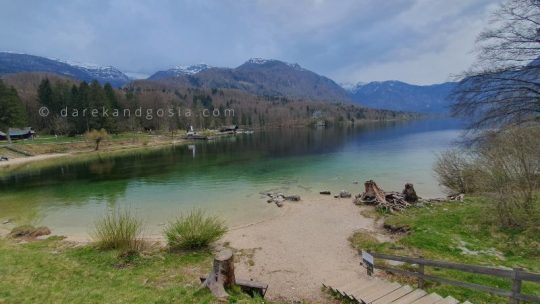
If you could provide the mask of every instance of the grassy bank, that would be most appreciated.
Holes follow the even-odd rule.
[[[441,260],[469,264],[505,267],[521,267],[533,272],[540,273],[540,235],[537,229],[500,229],[494,220],[496,216],[489,200],[475,198],[467,200],[463,203],[453,202],[437,204],[423,208],[412,208],[401,213],[383,216],[385,223],[410,229],[409,233],[401,235],[396,242],[379,242],[370,235],[360,232],[351,237],[352,245],[359,249],[365,249],[383,253],[408,256],[422,256],[428,259]],[[445,285],[429,283],[426,289],[444,296],[451,295],[460,300],[468,300],[474,303],[507,303],[508,299],[502,298],[471,290]],[[510,280],[500,279],[485,276],[428,267],[427,272],[435,275],[458,280],[502,288],[510,290],[511,286]],[[524,283],[522,292],[530,294],[540,295],[540,284]],[[394,276],[393,279],[414,284],[414,280]]]
[[[21,172],[37,170],[61,165],[82,163],[101,159],[147,153],[162,148],[173,145],[187,143],[176,134],[174,137],[162,135],[153,135],[133,133],[124,134],[112,135],[110,140],[105,141],[100,147],[99,152],[94,150],[95,144],[89,141],[85,141],[83,137],[74,137],[60,136],[56,138],[49,136],[27,141],[19,141],[14,144],[14,148],[36,155],[55,153],[68,153],[59,157],[35,160],[31,160],[27,162],[8,164],[4,166],[0,166],[0,176],[9,174],[13,172]]]
[[[72,153],[93,151],[95,147],[95,143],[86,139],[83,135],[71,136],[62,136],[40,135],[32,140],[28,140],[14,141],[14,147],[33,154],[58,153]],[[112,134],[108,140],[104,141],[100,146],[100,150],[105,151],[152,145],[169,143],[175,141],[181,140],[182,136],[185,135],[185,131],[178,131],[173,133],[156,133],[152,134],[135,132]]]
[[[101,251],[89,246],[73,246],[55,237],[45,240],[21,244],[7,239],[0,239],[0,303],[212,303],[216,301],[208,291],[199,289],[198,277],[207,273],[211,266],[211,256],[210,252],[172,253],[157,249],[152,252],[136,257],[120,257],[117,251]],[[254,299],[233,290],[229,303],[263,303],[262,299]]]

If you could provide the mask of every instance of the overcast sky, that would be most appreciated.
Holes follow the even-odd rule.
[[[203,62],[214,66],[235,67],[253,57],[271,58],[295,63],[340,82],[365,82],[377,80],[400,80],[412,83],[427,84],[447,81],[451,75],[466,69],[473,60],[474,41],[479,32],[487,25],[490,13],[501,2],[497,0],[291,0],[258,1],[228,0],[203,1],[193,0],[147,1],[129,0],[107,1],[58,1],[0,0],[0,50],[26,53],[79,62],[114,66],[125,72],[148,74],[178,65],[188,65]]]

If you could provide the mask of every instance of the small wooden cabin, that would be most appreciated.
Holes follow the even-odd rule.
[[[9,137],[13,140],[28,139],[33,137],[35,133],[30,126],[25,128],[9,128],[8,133],[9,133]],[[0,132],[0,140],[6,140],[8,139],[6,133]]]

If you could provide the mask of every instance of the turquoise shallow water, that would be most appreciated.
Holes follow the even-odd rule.
[[[272,204],[267,204],[260,192],[275,191],[300,195],[307,198],[327,189],[335,192],[344,189],[356,194],[362,191],[362,181],[373,179],[385,190],[401,190],[405,182],[413,182],[419,195],[426,197],[441,196],[442,192],[432,172],[432,165],[436,154],[446,148],[457,139],[460,132],[460,123],[448,120],[427,120],[410,122],[373,124],[350,128],[312,129],[305,128],[279,129],[192,145],[184,145],[138,154],[50,168],[38,171],[15,174],[0,180],[0,200],[1,218],[18,218],[49,226],[57,233],[86,234],[90,230],[94,219],[111,207],[129,207],[142,217],[151,233],[159,231],[163,224],[180,212],[198,207],[223,216],[232,227],[271,217],[280,211]]]

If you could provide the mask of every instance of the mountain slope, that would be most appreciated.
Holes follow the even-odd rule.
[[[349,90],[352,100],[369,107],[400,111],[409,111],[431,113],[443,113],[448,111],[449,102],[447,98],[456,85],[453,81],[439,84],[420,86],[422,85],[413,85],[398,81],[384,81],[382,82],[372,82],[365,84],[359,84],[353,87]]]
[[[189,75],[193,75],[205,70],[206,70],[212,67],[206,64],[202,63],[198,64],[189,66],[179,66],[163,71],[159,71],[153,74],[146,79],[153,80],[157,80],[171,78],[184,76]]]
[[[315,100],[338,101],[350,101],[349,94],[332,80],[305,69],[296,64],[292,64],[276,60],[270,60],[254,58],[234,69],[226,68],[207,68],[195,73],[175,73],[170,70],[158,72],[148,79],[173,80],[178,83],[201,88],[218,88],[239,89],[256,95],[293,97],[298,98],[307,98]],[[171,77],[160,77],[167,74]]]
[[[82,66],[76,65],[61,61],[38,56],[4,52],[0,52],[0,75],[10,74],[22,72],[44,72],[71,77],[78,80],[83,80],[89,82],[95,79],[103,84],[107,82],[116,87],[122,86],[130,81],[129,77],[114,67]]]

